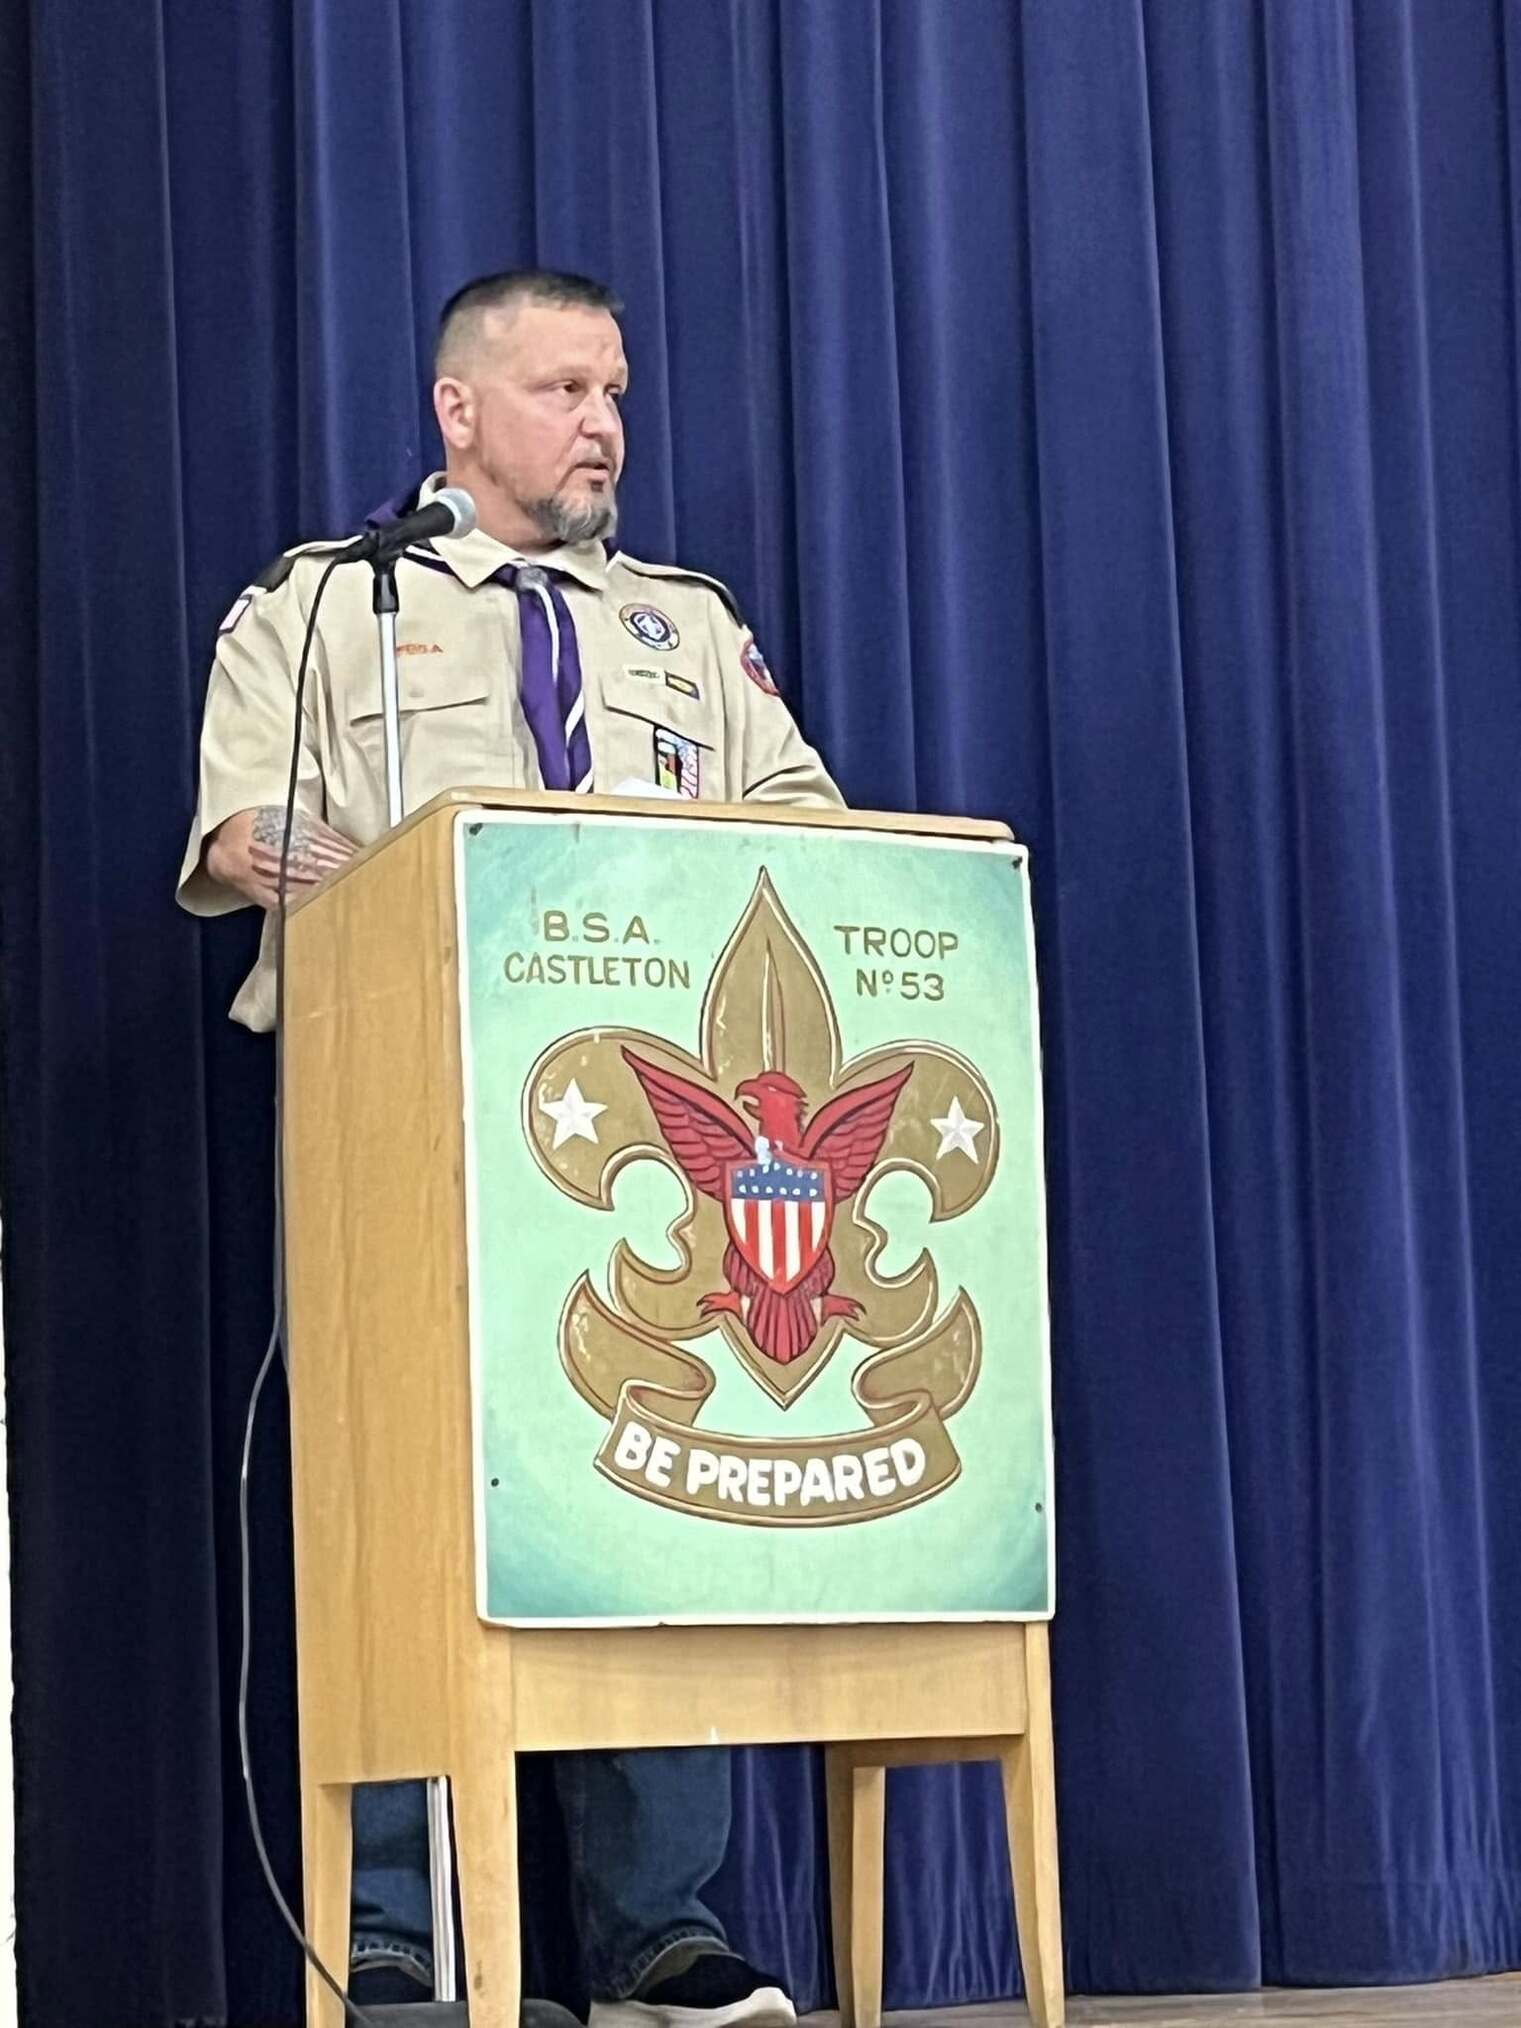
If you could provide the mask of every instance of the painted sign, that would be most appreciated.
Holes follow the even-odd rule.
[[[1020,847],[850,830],[511,811],[461,816],[457,835],[481,1613],[516,1624],[1046,1616],[1052,1610],[1049,1399],[1038,1042],[1027,870]]]

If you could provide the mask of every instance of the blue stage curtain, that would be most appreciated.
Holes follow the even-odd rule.
[[[629,548],[706,567],[734,585],[794,703],[856,803],[1006,816],[1033,848],[1046,1039],[1060,1563],[1055,1675],[1068,1978],[1080,1990],[1429,1978],[1521,1964],[1521,1255],[1515,1175],[1521,1140],[1521,644],[1517,293],[1521,16],[1505,0],[295,0],[33,0],[0,79],[0,405],[10,509],[3,553],[6,1300],[15,1550],[20,1957],[28,2024],[293,2023],[299,1972],[256,1877],[231,1737],[236,1660],[235,1464],[245,1398],[268,1326],[270,1051],[223,1019],[252,925],[194,926],[170,906],[212,632],[247,576],[291,540],[340,530],[431,462],[427,353],[437,303],[475,271],[535,259],[607,276],[629,302]],[[1012,1992],[1017,1975],[996,1785],[981,1769],[892,1779],[886,1999],[896,2007]],[[739,1939],[817,2004],[830,1990],[817,1764],[775,1750],[746,1757],[722,1899]],[[293,1892],[297,1873],[284,1433],[272,1413],[258,1453],[254,1745],[273,1850]],[[549,1962],[564,1903],[540,1885]]]

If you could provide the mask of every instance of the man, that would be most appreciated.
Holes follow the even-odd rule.
[[[476,531],[407,550],[397,567],[404,782],[409,809],[450,787],[561,787],[832,806],[841,800],[817,755],[801,738],[726,590],[698,574],[609,552],[624,454],[621,405],[629,377],[612,294],[582,277],[525,269],[479,279],[455,294],[442,313],[434,400],[447,466],[423,484],[420,499],[448,484],[465,488],[477,504]],[[721,1926],[700,1896],[725,1854],[730,1808],[728,1754],[694,1750],[557,1756],[555,1783],[571,1835],[572,1895],[596,2028],[719,2028],[792,2023],[795,2011],[777,1984],[730,1952]],[[274,904],[293,734],[296,671],[324,558],[320,550],[288,552],[235,602],[220,631],[203,727],[199,801],[178,889],[181,903],[198,914]],[[287,880],[293,892],[314,884],[387,827],[370,573],[345,566],[330,579],[312,640]],[[356,1790],[352,1993],[363,2003],[420,1997],[431,1975],[425,1818],[420,1785]],[[274,1023],[269,921],[259,961],[234,1003],[233,1016],[260,1030]],[[526,2001],[523,2020],[538,2028],[573,2018],[545,2001]]]

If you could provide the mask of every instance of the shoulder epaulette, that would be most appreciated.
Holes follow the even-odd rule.
[[[633,557],[620,549],[615,559],[637,575],[658,579],[690,582],[703,585],[717,594],[736,623],[743,624],[742,616],[735,596],[723,582],[707,574],[678,565],[647,562]]]
[[[290,575],[299,551],[284,552],[251,580],[252,585],[267,591],[277,590]]]
[[[336,545],[330,540],[296,545],[275,558],[265,569],[251,580],[251,586],[268,591],[277,590],[289,577],[296,563],[302,556],[332,550]]]

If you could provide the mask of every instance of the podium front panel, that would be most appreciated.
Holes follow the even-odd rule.
[[[1053,1607],[1050,1408],[1038,1029],[1027,861],[1016,843],[856,828],[553,811],[469,811],[455,817],[479,1614],[513,1625],[1046,1618]]]

